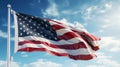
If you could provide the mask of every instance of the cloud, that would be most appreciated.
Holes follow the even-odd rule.
[[[45,61],[42,59],[38,59],[40,60],[27,64],[26,64],[22,67],[61,67],[63,65],[53,62],[49,61]]]
[[[90,65],[87,65],[87,67],[120,67],[120,65],[117,61],[113,60],[111,60],[109,59],[113,56],[106,56],[104,53],[100,52],[98,53],[98,57],[95,63]]]
[[[28,57],[27,53],[25,52],[21,52],[21,56],[24,57]]]
[[[112,6],[112,2],[108,2],[110,3],[106,3],[105,6],[108,10],[109,9],[112,8],[113,4]]]
[[[7,33],[2,31],[1,29],[0,32],[0,37],[5,38],[7,38]]]
[[[25,67],[62,67],[62,65],[54,62],[49,61],[45,61],[42,59],[38,59],[40,60],[27,64],[22,64],[17,62],[11,61],[11,67],[22,67],[20,66]],[[0,67],[6,67],[6,61],[0,60]]]
[[[101,48],[106,48],[104,49],[111,52],[119,52],[120,50],[120,40],[113,37],[102,37],[101,40]],[[110,50],[108,50],[108,49],[109,49]]]
[[[46,16],[48,15],[49,16],[59,16],[59,14],[56,3],[55,4],[54,0],[48,0],[48,1],[50,5],[49,6],[45,11],[45,12],[42,13]]]
[[[11,67],[20,67],[19,64],[20,63],[15,62],[11,62]],[[0,60],[0,67],[6,67],[6,61]]]
[[[81,22],[75,21],[72,23],[67,20],[67,19],[64,18],[60,20],[54,19],[53,20],[60,22],[73,28],[74,29],[81,31],[89,32],[85,29],[84,24],[79,23]],[[86,25],[86,24],[85,23],[85,25]]]
[[[14,29],[14,27],[15,29],[14,24],[11,24],[10,28]],[[8,25],[6,24],[4,24],[1,26],[8,27]]]
[[[73,10],[75,11],[71,10],[64,10],[60,12],[63,14],[69,15],[73,15],[80,14],[82,12],[79,10]]]
[[[96,20],[100,18],[98,17],[102,17],[106,15],[108,11],[109,13],[110,11],[113,7],[113,3],[111,1],[103,2],[102,1],[104,0],[100,1],[97,5],[88,5],[88,4],[84,6],[86,7],[82,7],[82,11],[81,9],[82,13],[81,11],[82,15],[82,18],[87,21],[87,20],[91,20],[95,19]]]
[[[113,2],[115,1],[106,1],[108,2],[103,2],[99,3],[96,5],[90,5],[84,8],[83,6],[82,13],[82,17],[85,21],[86,23],[87,21],[88,25],[93,25],[92,29],[90,30],[95,30],[92,32],[95,32],[96,29],[97,33],[96,34],[103,36],[110,36],[120,38],[120,34],[119,36],[120,31],[118,30],[120,30],[119,25],[120,27],[120,12],[119,14],[120,10],[120,6],[119,8],[120,5],[117,3],[118,1]]]
[[[0,37],[3,38],[7,38],[8,37],[7,33],[2,31],[1,29],[0,31]],[[14,39],[14,37],[11,37],[11,41],[15,40]]]

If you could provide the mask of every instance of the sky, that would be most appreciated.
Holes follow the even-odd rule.
[[[36,16],[43,18],[48,18],[53,19],[59,21],[63,23],[67,23],[72,24],[79,28],[79,25],[82,24],[89,32],[90,33],[101,38],[101,41],[99,42],[100,50],[99,50],[96,52],[97,56],[98,57],[91,60],[86,61],[80,60],[73,60],[69,58],[65,57],[59,57],[51,55],[45,52],[20,52],[14,53],[14,28],[13,15],[11,15],[11,67],[120,67],[120,58],[119,60],[120,54],[120,27],[120,0],[4,0],[0,0],[0,67],[5,67],[6,62],[6,58],[7,42],[7,4],[11,4],[12,9],[18,12],[24,13]]]

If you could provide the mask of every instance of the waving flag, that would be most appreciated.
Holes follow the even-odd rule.
[[[30,15],[19,13],[14,13],[15,27],[16,36],[15,34],[16,50],[19,51],[25,51],[29,52],[38,51],[44,51],[57,56],[66,56],[72,59],[77,60],[88,60],[93,58],[97,56],[95,54],[94,52],[100,48],[98,47],[100,46],[96,45],[98,40],[100,40],[100,39],[94,36],[83,30],[77,29],[74,27],[64,24],[64,22],[59,22],[49,19],[43,19]]]

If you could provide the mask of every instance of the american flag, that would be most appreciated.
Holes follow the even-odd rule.
[[[30,15],[21,13],[15,13],[14,16],[15,17],[14,20],[16,20],[15,25],[16,30],[15,31],[17,32],[16,37],[18,37],[18,41],[17,48],[18,51],[24,51],[28,52],[39,51],[44,51],[57,56],[65,56],[75,60],[89,60],[94,58],[95,57],[96,57],[95,51],[99,49],[99,46],[97,45],[97,41],[101,40],[99,38],[94,36],[83,30],[79,30],[74,27],[68,25],[60,22],[49,19],[42,19],[35,16]]]

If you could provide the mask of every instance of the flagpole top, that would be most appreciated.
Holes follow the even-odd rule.
[[[9,8],[11,8],[11,5],[9,4],[6,6]]]

